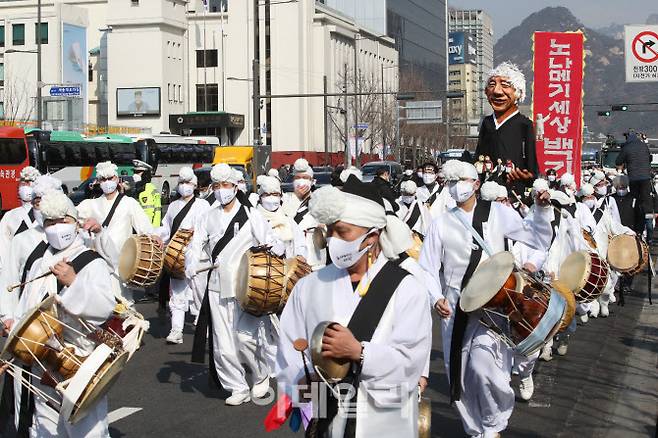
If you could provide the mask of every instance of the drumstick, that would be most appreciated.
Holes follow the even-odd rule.
[[[197,269],[196,274],[200,274],[201,273],[206,272],[219,267],[219,265],[213,265],[206,267],[198,270]]]
[[[54,275],[54,273],[52,272],[46,272],[30,280],[24,282],[6,287],[8,292],[13,292],[14,289],[20,288],[35,281],[46,277],[50,275]]]

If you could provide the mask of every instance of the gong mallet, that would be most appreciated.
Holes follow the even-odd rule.
[[[21,283],[8,286],[7,287],[7,291],[9,292],[13,292],[16,288],[21,288],[35,281],[46,277],[50,275],[54,275],[53,272],[46,272],[30,280]]]
[[[293,342],[293,347],[296,351],[300,352],[303,360],[304,370],[308,385],[312,384],[311,383],[311,376],[308,367],[306,357],[304,352],[309,346],[307,339],[299,338]]]

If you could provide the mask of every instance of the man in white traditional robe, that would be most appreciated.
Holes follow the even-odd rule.
[[[100,325],[110,317],[116,303],[111,284],[111,268],[100,256],[94,258],[77,273],[69,263],[88,250],[85,246],[83,239],[78,235],[77,212],[69,198],[61,192],[51,191],[44,195],[40,203],[40,209],[44,222],[44,229],[49,246],[43,256],[30,270],[27,280],[35,280],[26,287],[8,325],[13,326],[29,311],[38,305],[47,297],[57,295],[57,300],[63,311],[59,311],[59,316],[65,324],[82,333],[86,331],[77,319],[81,318],[95,326]],[[35,407],[31,435],[37,437],[102,438],[109,437],[107,418],[107,397],[101,398],[84,418],[73,424],[60,417],[59,413],[52,409],[41,396],[35,394]],[[64,340],[76,349],[76,354],[86,356],[92,352],[92,345],[84,336],[65,328]],[[33,378],[32,384],[45,393],[54,396],[54,390],[37,382]],[[39,279],[35,278],[49,269],[54,275]],[[58,283],[62,285],[59,291]]]
[[[198,180],[191,167],[182,167],[179,171],[177,188],[180,198],[171,203],[162,222],[162,226],[158,228],[157,232],[165,245],[173,238],[177,230],[194,230],[199,218],[211,207],[206,200],[194,198]],[[190,285],[190,280],[186,278],[179,279],[170,277],[169,282],[169,307],[171,318],[171,330],[165,341],[170,344],[183,344],[183,330],[186,312],[190,309],[190,301],[194,301],[193,291]]]
[[[422,175],[423,185],[418,187],[416,194],[418,200],[423,203],[427,204],[430,208],[443,187],[437,181],[437,176],[439,169],[436,164],[428,162],[423,165],[423,177]]]
[[[406,180],[401,183],[400,188],[400,196],[396,201],[400,208],[397,212],[398,217],[409,226],[411,230],[423,237],[432,220],[432,218],[426,205],[417,199],[417,185],[411,180]]]
[[[21,205],[5,213],[0,220],[0,252],[0,273],[7,260],[8,255],[6,251],[15,235],[37,225],[31,203],[33,196],[33,185],[36,179],[40,174],[38,170],[30,165],[21,170],[19,178],[18,195]]]
[[[119,261],[122,248],[127,239],[133,235],[133,229],[136,234],[145,234],[154,235],[155,231],[149,219],[138,202],[134,199],[120,193],[118,189],[119,179],[116,165],[108,161],[96,164],[96,177],[104,194],[98,198],[83,200],[78,207],[79,216],[84,222],[84,229],[94,234],[88,245],[93,249],[99,252],[114,268],[118,272]],[[133,291],[122,284],[121,291],[124,298],[131,302],[133,301]],[[108,216],[113,213],[108,222]]]
[[[547,207],[549,196],[547,192],[537,194],[533,212],[525,220],[511,207],[495,202],[491,203],[487,218],[482,223],[482,236],[476,236],[466,224],[472,224],[478,202],[475,194],[480,184],[476,170],[473,164],[452,160],[444,164],[443,168],[449,187],[450,194],[456,201],[457,207],[441,215],[430,227],[421,251],[420,263],[423,268],[435,276],[437,282],[445,287],[445,292],[440,289],[430,291],[433,304],[442,317],[442,333],[444,360],[449,377],[452,373],[450,359],[452,331],[455,319],[455,311],[461,292],[463,279],[470,261],[472,250],[484,246],[480,261],[505,249],[505,238],[524,243],[537,250],[545,250],[551,241],[550,211]],[[490,330],[479,322],[479,315],[476,311],[468,319],[461,348],[456,350],[461,357],[461,381],[451,382],[454,388],[463,388],[460,395],[454,392],[452,394],[466,432],[471,436],[492,437],[506,428],[514,405],[514,392],[510,385],[510,375],[512,364],[512,350]]]
[[[310,204],[311,212],[320,222],[328,225],[329,249],[333,264],[311,274],[298,282],[281,317],[281,335],[277,359],[277,379],[282,389],[294,400],[298,400],[298,385],[306,385],[303,362],[299,352],[293,348],[293,342],[301,338],[309,340],[317,325],[324,321],[338,322],[325,332],[322,349],[325,359],[346,360],[352,362],[358,371],[356,415],[341,403],[334,418],[315,418],[324,436],[380,437],[384,436],[407,437],[417,436],[418,395],[417,386],[431,348],[431,318],[426,286],[406,272],[397,285],[386,284],[395,290],[370,288],[378,282],[378,277],[400,269],[397,256],[412,246],[409,228],[394,215],[387,215],[380,195],[373,186],[361,182],[354,176],[350,176],[341,191],[334,187],[324,187],[315,192]],[[370,321],[375,327],[371,339],[357,339],[348,327],[353,314],[368,295],[392,293],[378,321]]]
[[[285,245],[273,232],[271,226],[258,210],[247,208],[236,199],[238,176],[228,165],[222,163],[214,166],[211,172],[212,185],[219,207],[210,209],[200,217],[191,242],[186,252],[186,275],[192,279],[198,275],[209,275],[197,272],[204,268],[202,260],[210,257],[211,270],[195,336],[195,348],[193,352],[193,361],[204,361],[206,329],[212,338],[213,361],[210,365],[211,375],[215,376],[223,388],[231,393],[224,403],[230,406],[236,406],[264,396],[269,390],[269,368],[266,355],[268,333],[272,333],[270,316],[254,316],[242,310],[236,297],[239,289],[247,285],[238,283],[238,273],[246,253],[252,246],[268,246],[274,254],[281,256],[285,253]],[[209,311],[211,326],[205,327],[201,319],[207,317]],[[244,363],[251,371],[252,383],[248,383]]]

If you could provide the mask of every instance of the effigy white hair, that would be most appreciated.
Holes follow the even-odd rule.
[[[525,77],[521,70],[513,63],[507,61],[500,64],[488,73],[487,81],[493,77],[499,76],[500,77],[508,78],[510,82],[515,89],[515,96],[517,97],[518,103],[522,103],[525,99],[526,93],[526,84]]]

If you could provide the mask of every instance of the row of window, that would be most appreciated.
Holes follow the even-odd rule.
[[[13,46],[20,46],[25,45],[26,41],[25,36],[25,23],[16,23],[11,25],[12,36],[11,40]],[[35,45],[40,37],[41,40],[41,44],[48,44],[48,23],[41,23],[40,28],[36,22],[34,25],[35,29],[34,39]],[[5,47],[5,35],[6,27],[4,24],[0,26],[0,47]]]
[[[175,60],[178,59],[179,61],[182,60],[182,54],[181,43],[177,43],[173,41],[168,40],[167,43],[166,54],[167,52],[167,58]]]
[[[197,111],[219,111],[219,89],[218,84],[196,84],[196,105]]]
[[[204,50],[196,50],[196,64],[197,68],[210,67],[218,67],[218,49],[209,49],[205,51],[205,56],[204,54]]]
[[[168,99],[170,103],[183,103],[182,85],[179,85],[168,83],[167,90],[168,88]]]

